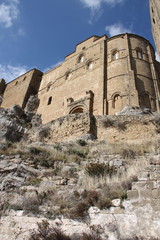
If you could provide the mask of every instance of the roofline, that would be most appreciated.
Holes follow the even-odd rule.
[[[108,38],[106,34],[105,34],[101,36],[93,35],[90,37],[89,37],[86,39],[82,41],[75,45],[75,47],[76,45],[75,50],[77,46],[90,39],[91,38],[95,37],[99,38],[93,41],[94,42],[100,39],[105,36],[106,37]],[[76,52],[76,50],[74,51],[69,54],[65,56],[65,58],[72,54]]]
[[[34,70],[38,70],[39,72],[43,73],[43,72],[35,68],[34,68],[30,70],[29,70],[23,74],[14,79],[7,83],[5,84],[7,85],[21,77],[26,74]]]
[[[137,37],[142,39],[146,42],[150,44],[153,49],[154,49],[154,48],[148,39],[145,38],[139,35],[131,33],[122,33],[124,34],[119,34],[111,37],[106,40],[109,41],[115,38],[122,37],[120,36],[125,36],[127,34],[129,36]]]

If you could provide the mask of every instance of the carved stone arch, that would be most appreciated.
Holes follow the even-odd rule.
[[[85,112],[84,105],[78,105],[74,107],[70,110],[69,114],[83,113]]]
[[[122,98],[120,92],[117,92],[113,94],[111,100],[112,98],[112,107],[114,110],[114,112],[118,112],[122,110]]]

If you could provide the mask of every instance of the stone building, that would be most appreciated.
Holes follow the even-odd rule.
[[[25,108],[26,104],[28,100],[31,95],[36,95],[38,92],[42,76],[43,73],[40,71],[36,69],[33,69],[29,71],[17,78],[7,84],[5,84],[5,82],[2,78],[0,81],[0,96],[4,91],[3,96],[3,101],[1,105],[1,107],[8,108],[12,106],[13,104],[17,104],[23,108]]]
[[[157,51],[160,57],[160,1],[158,0],[150,0],[150,15],[151,17],[152,31],[155,43],[157,50]]]
[[[144,107],[152,109],[152,111],[159,111],[159,97],[160,81],[159,83],[160,76],[156,68],[158,63],[156,63],[154,49],[148,41],[142,37],[131,34],[121,34],[112,38],[94,36],[78,44],[75,51],[66,57],[64,62],[57,67],[49,71],[43,75],[38,95],[40,102],[38,113],[42,114],[43,121],[47,122],[67,114],[85,112],[89,112],[95,115],[113,115],[116,113],[121,111],[126,105],[144,108]]]
[[[153,48],[149,41],[140,36],[126,33],[109,38],[105,35],[101,37],[97,36],[93,36],[78,44],[74,52],[65,57],[64,62],[58,66],[43,74],[39,71],[34,69],[7,84],[4,93],[2,107],[9,107],[13,104],[18,104],[23,107],[25,107],[29,95],[37,94],[40,102],[37,112],[42,115],[43,124],[45,123],[68,114],[87,112],[96,115],[113,115],[120,111],[126,106],[131,106],[143,108],[149,108],[153,111],[159,111],[160,87],[160,64],[155,59],[155,53]],[[39,88],[40,79],[41,83]]]

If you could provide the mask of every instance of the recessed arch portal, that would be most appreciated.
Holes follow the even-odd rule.
[[[84,113],[84,108],[81,104],[80,106],[77,106],[72,109],[70,109],[72,110],[68,113],[71,114]]]

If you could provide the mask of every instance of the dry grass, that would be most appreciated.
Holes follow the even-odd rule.
[[[113,184],[122,183],[125,181],[129,181],[133,176],[137,176],[138,172],[143,171],[145,167],[149,165],[149,159],[151,158],[144,158],[140,157],[142,158],[135,159],[131,161],[130,159],[128,162],[128,166],[127,171],[122,173],[120,176],[116,174],[115,174],[111,176],[106,176],[108,175],[97,177],[93,177],[86,174],[84,174],[82,181],[82,188],[86,189],[87,191],[94,190],[96,189],[98,185],[102,185],[101,186],[109,184]]]
[[[158,139],[157,141],[153,141],[139,142],[141,141],[133,142],[127,142],[121,143],[123,142],[117,143],[108,143],[104,142],[97,144],[97,142],[91,144],[90,149],[90,153],[89,155],[90,157],[95,155],[95,154],[99,152],[101,153],[103,152],[104,154],[113,155],[118,154],[123,155],[124,150],[130,150],[134,152],[138,155],[143,155],[146,153],[156,152],[158,147]]]

